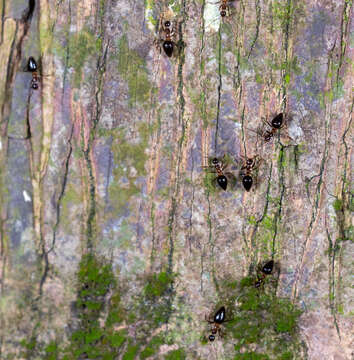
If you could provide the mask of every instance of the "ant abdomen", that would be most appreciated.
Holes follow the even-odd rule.
[[[276,117],[274,117],[271,123],[273,128],[278,129],[280,129],[283,123],[283,113],[278,114]]]
[[[227,187],[227,183],[228,183],[226,176],[222,175],[221,175],[217,177],[217,182],[222,189],[226,191]]]
[[[174,45],[172,41],[168,40],[165,40],[163,44],[163,48],[165,52],[168,57],[172,57],[173,53]]]
[[[38,67],[36,62],[34,58],[32,57],[33,56],[29,57],[27,64],[27,71],[30,72],[34,72],[38,70]]]
[[[246,191],[250,191],[251,187],[252,187],[253,181],[252,177],[249,175],[245,175],[242,179],[242,183]]]

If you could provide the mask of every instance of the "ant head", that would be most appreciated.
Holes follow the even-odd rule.
[[[220,13],[221,17],[225,17],[226,15],[226,11],[224,10],[223,9]]]
[[[219,162],[217,158],[213,158],[212,160],[212,164],[215,165],[217,165]]]
[[[168,28],[169,27],[171,26],[171,23],[168,19],[166,22],[165,20],[164,26]]]
[[[270,141],[273,136],[274,135],[270,132],[268,132],[264,135],[264,139],[266,142]]]
[[[34,84],[33,82],[31,87],[33,88],[31,89],[37,90],[38,88],[38,84],[34,82]]]
[[[246,160],[246,164],[248,165],[252,165],[253,163],[253,159],[249,158]]]
[[[209,335],[209,341],[211,341],[211,342],[215,340],[215,336],[213,335]]]

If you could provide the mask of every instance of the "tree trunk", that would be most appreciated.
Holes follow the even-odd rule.
[[[351,359],[352,317],[350,281],[353,247],[351,172],[353,93],[353,30],[352,1],[276,0],[241,0],[228,2],[227,16],[220,18],[220,3],[214,0],[139,1],[95,0],[0,0],[1,23],[0,78],[0,261],[1,291],[0,358],[5,359],[264,359]],[[223,305],[226,309],[226,320],[214,342],[206,344],[212,325],[204,321]],[[249,193],[242,186],[244,158],[256,156],[256,167],[250,171],[254,182]],[[228,180],[226,192],[219,186],[210,160],[215,157],[228,166],[223,172]],[[174,54],[168,58],[161,46],[166,37],[165,20],[172,21]],[[31,89],[32,74],[26,70],[30,55],[38,62],[39,89]],[[279,112],[284,114],[284,127],[272,130],[271,121]],[[272,258],[275,262],[273,274],[265,275],[261,266]],[[259,288],[253,287],[256,280],[262,280]]]

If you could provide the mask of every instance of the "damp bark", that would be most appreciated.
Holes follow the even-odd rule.
[[[271,297],[280,309],[290,309],[287,317],[298,324],[291,331],[293,358],[320,359],[325,352],[329,358],[350,359],[352,336],[350,277],[353,232],[351,184],[353,85],[353,1],[330,1],[323,4],[310,0],[229,1],[229,16],[221,18],[217,1],[86,1],[0,0],[0,164],[0,358],[94,358],[105,354],[120,358],[215,359],[242,358],[241,353],[272,359],[280,358],[259,339],[253,339],[248,327],[243,341],[231,326],[225,326],[225,336],[210,345],[203,340],[209,333],[204,317],[227,303],[236,320],[238,299],[234,291],[246,276],[251,285],[260,264],[274,258],[279,274],[264,284],[256,305]],[[208,166],[212,157],[222,158],[235,180],[221,190]],[[259,156],[259,165],[252,173],[255,180],[249,193],[243,189],[241,171],[243,157]],[[169,59],[160,47],[164,34],[160,29],[162,19],[172,21],[175,53]],[[264,123],[283,111],[286,125],[267,143],[262,135],[271,128]],[[32,74],[25,70],[30,55],[38,64],[39,89],[31,89]],[[254,341],[243,348],[235,345],[236,340],[245,343]],[[251,288],[244,293],[254,295]]]

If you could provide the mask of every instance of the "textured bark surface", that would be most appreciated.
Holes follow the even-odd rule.
[[[0,355],[1,359],[66,359],[105,358],[76,351],[78,329],[88,329],[92,337],[83,342],[93,347],[111,345],[111,358],[237,359],[227,327],[225,337],[205,345],[202,338],[210,334],[204,318],[229,298],[223,285],[255,274],[257,265],[273,257],[280,270],[276,291],[278,298],[287,298],[303,310],[297,325],[303,350],[288,357],[267,353],[260,337],[250,348],[273,359],[352,359],[352,289],[350,285],[353,251],[351,176],[353,93],[353,19],[352,0],[243,0],[230,2],[230,16],[221,22],[217,0],[138,1],[132,0],[0,0],[1,27],[0,34],[0,261],[1,292],[0,311]],[[225,155],[237,182],[224,191],[213,185],[204,169],[209,157]],[[247,194],[241,185],[240,158],[244,155],[261,157],[256,186]],[[174,57],[168,58],[158,48],[160,16],[173,20],[176,28]],[[264,118],[268,119],[280,112],[287,113],[287,125],[267,144],[256,133]],[[31,74],[24,71],[30,55],[40,62],[40,89],[30,90]],[[101,269],[97,277],[91,269]],[[95,305],[86,305],[94,298]]]

